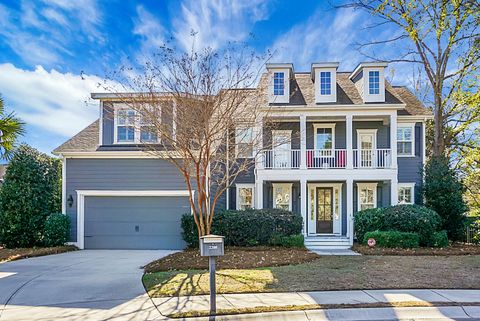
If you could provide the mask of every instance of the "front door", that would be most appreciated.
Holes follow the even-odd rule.
[[[374,158],[375,154],[375,133],[370,131],[366,132],[359,132],[359,140],[358,138],[360,158],[359,161],[360,167],[373,167],[375,160]]]
[[[274,130],[272,134],[273,138],[273,150],[274,164],[273,164],[275,168],[287,168],[291,167],[291,159],[290,155],[291,151],[291,130]]]
[[[333,233],[333,187],[317,187],[316,190],[317,207],[316,216],[316,233]]]

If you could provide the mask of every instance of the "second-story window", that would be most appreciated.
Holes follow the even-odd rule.
[[[274,87],[273,88],[273,92],[275,96],[283,96],[285,88],[284,87],[284,80],[285,74],[282,72],[275,72],[273,76],[273,83]]]
[[[414,156],[414,125],[404,125],[397,128],[397,154],[400,156]]]
[[[380,78],[379,71],[369,71],[369,94],[372,95],[376,95],[380,93]]]
[[[320,72],[320,94],[323,95],[331,95],[331,72]]]
[[[235,142],[236,156],[239,158],[253,158],[253,127],[237,127],[235,134]]]
[[[117,128],[117,142],[135,142],[135,111],[127,109],[122,109],[117,111],[117,120],[116,124]]]
[[[157,132],[155,126],[153,125],[147,120],[143,117],[142,117],[140,121],[140,141],[143,143],[153,143],[157,142],[158,138]]]

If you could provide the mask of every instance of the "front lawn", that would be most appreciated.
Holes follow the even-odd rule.
[[[0,263],[22,259],[31,257],[35,257],[61,253],[78,250],[75,246],[60,246],[58,247],[49,247],[27,248],[20,248],[8,249],[0,247]]]
[[[237,267],[245,264],[238,261],[238,266],[234,265],[229,267],[238,269],[226,269],[217,271],[217,293],[281,292],[335,290],[373,289],[416,288],[436,288],[467,289],[480,288],[480,255],[446,256],[381,256],[316,256],[306,262],[289,265],[264,267]],[[143,280],[146,290],[153,297],[208,294],[208,272],[203,268],[199,270],[188,269],[173,271],[159,271],[145,274]],[[262,256],[261,252],[266,256],[270,251],[259,251],[252,256],[258,257]],[[161,266],[163,259],[156,262],[156,266]],[[172,262],[171,258],[166,257],[164,262]],[[263,260],[261,264],[268,264]],[[232,250],[226,249],[226,253]]]

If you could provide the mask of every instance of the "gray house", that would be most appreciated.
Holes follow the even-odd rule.
[[[274,130],[263,130],[264,146],[274,146],[273,150],[262,148],[254,169],[238,178],[221,199],[220,207],[228,209],[259,208],[282,208],[298,213],[304,220],[305,246],[316,249],[349,248],[353,242],[354,213],[362,209],[393,205],[399,203],[420,203],[418,191],[422,183],[420,171],[425,161],[425,123],[432,115],[406,87],[391,86],[384,78],[386,63],[361,63],[353,72],[337,72],[338,63],[313,63],[310,72],[295,72],[292,64],[268,64],[256,90],[266,106],[271,106],[270,116],[278,123]],[[149,249],[177,249],[185,247],[181,237],[180,216],[190,211],[184,179],[168,161],[154,158],[141,147],[145,141],[141,126],[134,126],[125,122],[125,114],[135,113],[116,100],[116,94],[91,94],[99,102],[100,118],[54,151],[63,161],[63,211],[72,219],[71,242],[82,248]],[[251,128],[236,128],[238,143],[247,143]],[[266,144],[273,141],[279,144]]]

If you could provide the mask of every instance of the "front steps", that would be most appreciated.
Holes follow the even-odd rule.
[[[306,236],[304,243],[306,248],[313,251],[320,250],[346,250],[351,248],[350,242],[348,237],[340,236]]]

